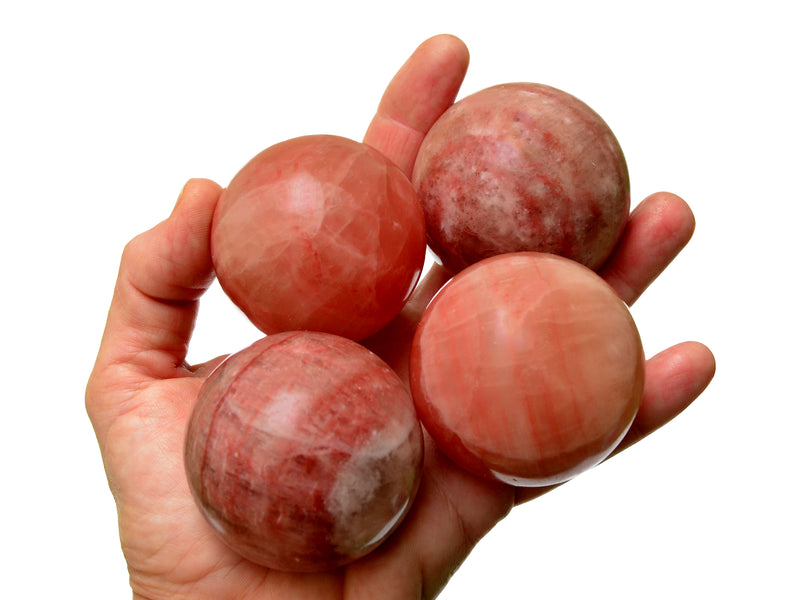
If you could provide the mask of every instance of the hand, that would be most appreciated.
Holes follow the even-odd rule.
[[[222,188],[207,180],[193,180],[186,184],[170,217],[126,245],[98,357],[86,389],[86,406],[98,439],[111,491],[117,504],[121,542],[135,598],[203,599],[284,598],[414,598],[435,596],[478,540],[517,504],[547,490],[521,489],[478,479],[453,466],[427,437],[423,482],[412,512],[391,538],[374,553],[335,572],[305,575],[269,571],[238,557],[220,541],[194,505],[184,474],[182,449],[186,423],[203,380],[221,358],[193,367],[184,362],[201,296],[213,280],[208,241],[211,218]],[[390,83],[363,141],[382,151],[410,174],[420,144],[428,129],[455,98],[468,66],[467,48],[456,38],[441,35],[422,44]],[[692,235],[694,221],[688,206],[674,195],[663,193],[650,196],[633,212],[625,235],[602,274],[626,302],[633,302],[678,253]],[[703,345],[686,342],[648,360],[644,402],[622,447],[627,447],[669,421],[697,397],[714,375],[714,358]],[[410,335],[427,301],[448,278],[442,269],[434,266],[398,319],[366,342],[401,373],[405,372]]]

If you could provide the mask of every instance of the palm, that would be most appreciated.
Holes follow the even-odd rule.
[[[194,505],[183,470],[183,441],[188,417],[204,377],[218,360],[191,369],[184,362],[199,299],[213,278],[208,243],[208,231],[220,188],[211,182],[199,180],[188,183],[171,217],[132,241],[125,251],[101,349],[87,389],[87,408],[96,431],[111,488],[118,506],[121,539],[135,594],[142,597],[215,598],[427,597],[435,594],[477,541],[517,503],[537,496],[547,490],[520,490],[478,479],[456,468],[426,439],[423,483],[411,512],[393,537],[374,553],[338,571],[313,576],[272,572],[239,558],[219,540]],[[365,138],[409,173],[424,133],[455,98],[469,61],[464,46],[456,39],[441,35],[422,45],[391,82]],[[633,213],[625,237],[601,273],[627,303],[633,302],[688,241],[694,227],[691,212],[681,200],[670,194],[657,194],[644,201]],[[713,356],[700,344],[681,344],[649,360],[644,403],[622,448],[628,446],[674,417],[699,394],[714,374]],[[411,334],[425,304],[446,279],[445,272],[434,268],[401,315],[383,331],[365,342],[404,375]]]
[[[448,540],[453,536],[434,516],[441,512],[440,502],[447,502],[445,481],[458,479],[467,499],[476,505],[469,510],[489,510],[487,522],[494,523],[512,507],[514,496],[513,489],[475,479],[451,466],[427,440],[426,483],[405,528],[382,550],[337,572],[315,575],[294,575],[268,571],[241,558],[222,543],[196,508],[190,494],[183,471],[182,449],[188,410],[203,381],[203,376],[178,366],[175,377],[165,380],[154,379],[130,394],[119,393],[117,399],[136,407],[115,419],[108,432],[108,443],[103,449],[110,480],[120,508],[119,521],[124,553],[128,561],[134,590],[144,597],[240,598],[279,589],[313,592],[313,598],[340,598],[344,588],[366,590],[385,585],[387,572],[403,561],[388,557],[411,556],[413,547],[437,530]],[[463,531],[462,545],[483,532]],[[411,575],[402,580],[418,587]]]

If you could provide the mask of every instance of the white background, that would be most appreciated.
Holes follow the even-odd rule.
[[[299,2],[107,2],[78,0],[4,3],[0,11],[0,162],[2,289],[2,494],[2,585],[15,598],[128,598],[127,575],[118,544],[115,510],[83,403],[83,391],[100,338],[122,248],[128,239],[167,216],[185,180],[199,175],[225,184],[250,157],[270,144],[305,133],[331,133],[360,139],[390,78],[419,42],[436,33],[455,33],[470,46],[472,61],[461,95],[498,83],[523,80],[547,83],[573,93],[594,107],[614,129],[628,157],[634,201],[662,188],[682,195],[696,211],[696,238],[633,309],[649,354],[686,339],[699,339],[715,350],[718,376],[704,395],[678,419],[633,449],[542,498],[517,509],[480,544],[440,597],[447,600],[511,596],[527,598],[799,598],[798,434],[796,253],[799,191],[798,40],[789,2],[558,2]],[[196,362],[239,349],[258,336],[215,287],[203,306],[190,359]]]

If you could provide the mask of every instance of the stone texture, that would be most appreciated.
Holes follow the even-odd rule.
[[[601,278],[584,266],[564,258],[540,253],[516,253],[486,259],[457,274],[434,298],[418,327],[410,357],[411,388],[420,419],[445,453],[458,464],[476,474],[517,485],[536,486],[561,483],[603,460],[626,434],[640,404],[643,385],[644,360],[640,337],[627,307]]]
[[[191,419],[187,437],[185,459],[189,484],[202,511],[229,546],[253,562],[284,571],[321,571],[337,567],[370,552],[396,528],[411,506],[419,484],[422,456],[421,431],[410,395],[398,376],[376,356],[353,341],[329,334],[306,332],[290,332],[269,336],[227,359],[207,380]]]
[[[338,136],[317,135],[293,139],[272,146],[255,157],[234,177],[217,207],[212,227],[211,248],[216,273],[223,289],[259,329],[267,333],[305,329],[332,333],[359,340],[375,332],[399,312],[419,278],[425,257],[425,220],[411,182],[395,165],[369,146]]]
[[[630,188],[626,163],[621,148],[607,124],[586,104],[564,92],[541,84],[521,83],[494,86],[457,101],[432,127],[421,146],[412,177],[426,215],[429,245],[450,271],[456,272],[483,258],[509,252],[538,251],[562,255],[596,270],[604,263],[622,233],[630,209]]]

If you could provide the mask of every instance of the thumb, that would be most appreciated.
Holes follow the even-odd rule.
[[[133,239],[124,249],[117,280],[96,362],[87,387],[87,409],[91,417],[99,410],[116,408],[103,405],[121,396],[104,392],[112,389],[116,392],[136,389],[146,382],[186,374],[183,365],[197,312],[198,300],[214,279],[209,244],[210,230],[214,210],[222,189],[209,180],[191,180],[186,184],[172,213],[167,219]]]

